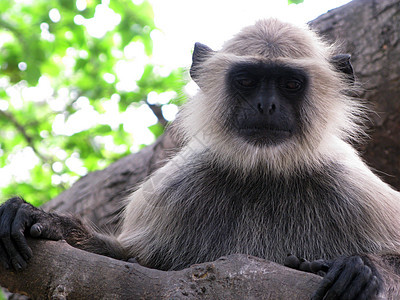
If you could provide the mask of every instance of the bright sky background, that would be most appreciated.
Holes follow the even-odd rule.
[[[298,24],[303,24],[334,8],[349,2],[349,0],[306,0],[302,3],[297,5],[288,5],[287,0],[248,0],[244,1],[230,0],[149,0],[153,7],[156,25],[163,32],[154,32],[154,59],[161,64],[173,68],[190,66],[191,50],[195,42],[201,42],[216,50],[221,47],[222,43],[245,26],[253,24],[257,19],[272,17]]]

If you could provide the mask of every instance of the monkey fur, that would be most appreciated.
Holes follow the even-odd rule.
[[[314,295],[314,299],[347,297],[351,299],[372,299],[384,290],[385,283],[372,257],[393,253],[396,258],[400,245],[400,194],[379,179],[364,163],[350,143],[361,135],[364,109],[360,101],[349,96],[354,77],[348,55],[335,55],[336,48],[322,41],[313,31],[269,18],[245,28],[224,44],[221,50],[216,51],[196,42],[190,74],[201,89],[183,108],[176,122],[185,141],[183,149],[165,165],[144,182],[127,200],[120,233],[117,237],[107,237],[94,233],[78,221],[70,222],[69,218],[50,215],[30,206],[17,197],[0,207],[1,240],[0,259],[14,268],[23,267],[30,254],[18,231],[28,230],[35,236],[66,240],[75,247],[121,259],[135,258],[144,266],[166,270],[176,270],[234,253],[245,253],[284,264],[288,252],[311,261],[320,260],[313,265],[324,266],[324,280]],[[54,226],[64,228],[57,236],[51,235]]]

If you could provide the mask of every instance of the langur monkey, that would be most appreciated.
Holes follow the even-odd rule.
[[[19,198],[12,198],[0,207],[0,260],[7,266],[17,269],[24,268],[32,254],[23,235],[24,231],[35,237],[65,240],[75,247],[120,259],[134,258],[144,266],[166,270],[182,269],[196,263],[211,261],[228,254],[245,253],[284,264],[288,253],[317,263],[311,263],[311,269],[325,275],[313,299],[329,298],[334,295],[348,299],[371,299],[397,289],[382,276],[382,267],[387,272],[396,272],[400,242],[400,194],[376,177],[362,160],[350,143],[362,134],[363,104],[350,96],[354,77],[349,55],[336,55],[334,47],[327,44],[312,31],[273,19],[267,19],[245,28],[224,44],[221,50],[215,51],[200,43],[195,44],[190,75],[200,88],[198,93],[184,105],[176,123],[185,141],[183,149],[130,195],[126,206],[120,233],[117,237],[99,234],[77,219],[39,210]]]

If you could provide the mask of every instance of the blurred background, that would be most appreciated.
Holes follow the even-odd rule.
[[[277,0],[264,1],[168,0],[75,0],[0,0],[0,202],[14,195],[19,195],[35,205],[39,205],[53,198],[87,173],[106,167],[110,163],[151,143],[163,132],[166,125],[174,119],[180,105],[197,90],[196,85],[190,81],[187,70],[191,62],[191,53],[194,43],[199,41],[217,50],[223,42],[242,27],[253,23],[259,18],[274,17],[297,23],[306,23],[327,11],[350,1],[309,0],[299,1]]]

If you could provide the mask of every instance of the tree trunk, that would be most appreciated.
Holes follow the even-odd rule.
[[[30,241],[34,249],[35,255],[27,270],[17,274],[0,268],[0,284],[18,292],[28,293],[34,297],[62,299],[67,295],[71,298],[134,298],[138,296],[145,298],[188,298],[223,298],[306,299],[321,279],[311,274],[298,272],[263,260],[240,255],[231,256],[215,262],[202,264],[177,272],[162,272],[80,251],[60,242]],[[330,40],[338,40],[342,45],[343,51],[351,54],[357,77],[364,91],[361,96],[374,106],[378,114],[371,114],[371,141],[366,145],[358,145],[365,159],[389,183],[399,190],[400,186],[400,0],[356,0],[346,5],[331,11],[311,22],[311,26]],[[137,184],[162,165],[164,160],[180,148],[180,144],[168,131],[152,145],[135,154],[130,155],[116,162],[103,170],[88,174],[66,191],[45,205],[45,209],[79,214],[103,229],[116,231],[115,217],[122,207],[123,200]]]
[[[383,180],[400,191],[400,0],[357,0],[323,15],[311,22],[311,26],[319,32],[329,40],[339,42],[343,51],[352,55],[352,61],[356,76],[362,90],[361,97],[366,100],[374,113],[370,113],[369,132],[371,138],[367,144],[358,147],[367,163],[372,167]]]

